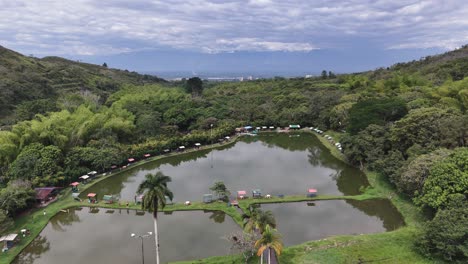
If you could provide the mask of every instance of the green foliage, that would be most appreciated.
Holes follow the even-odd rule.
[[[452,195],[459,194],[466,196],[468,195],[468,148],[458,148],[449,157],[432,165],[429,175],[425,181],[420,196],[416,197],[415,202],[421,206],[425,206],[437,210],[445,208],[449,205]]]
[[[35,192],[31,189],[31,185],[27,182],[21,181],[14,181],[9,183],[9,185],[5,188],[0,190],[0,209],[5,211],[9,216],[15,216],[19,212],[31,206],[34,202]]]
[[[209,189],[216,193],[217,198],[223,201],[228,202],[229,200],[230,191],[227,189],[224,183],[225,182],[217,181],[219,182],[215,182],[214,185]]]
[[[353,135],[364,129],[371,124],[384,125],[388,122],[394,121],[399,119],[406,115],[407,111],[405,103],[401,99],[395,98],[390,98],[388,99],[370,99],[358,102],[352,106],[349,112],[349,124],[348,131]]]
[[[61,150],[57,147],[52,145],[50,146],[45,146],[39,143],[34,143],[25,148],[18,156],[16,160],[11,165],[9,169],[8,174],[11,179],[18,179],[31,181],[34,186],[56,185],[64,179],[63,172],[61,165],[63,161]]]
[[[203,81],[198,77],[193,77],[187,80],[185,88],[186,92],[192,94],[193,97],[201,96],[203,91]]]
[[[434,164],[448,157],[451,151],[444,149],[440,149],[427,154],[421,155],[417,157],[403,167],[402,170],[403,171],[398,179],[395,179],[395,183],[399,190],[413,198],[416,194],[421,192],[425,181],[429,175],[431,169]]]
[[[412,110],[407,116],[396,122],[391,131],[392,140],[397,148],[406,154],[406,150],[415,144],[417,144],[426,149],[431,150],[441,147],[452,148],[465,144],[467,125],[466,116],[462,116],[459,112],[448,109],[441,109],[433,107],[431,108],[423,108]]]
[[[7,215],[5,211],[0,209],[0,236],[4,234],[7,230],[13,227],[14,223],[12,219]]]
[[[466,263],[468,259],[468,207],[465,200],[465,206],[461,207],[442,210],[438,212],[433,220],[426,224],[422,237],[417,241],[416,245],[424,254],[438,258],[441,258],[452,263]]]

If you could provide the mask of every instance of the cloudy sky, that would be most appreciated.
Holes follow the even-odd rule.
[[[400,61],[418,59],[423,56],[447,51],[468,43],[468,6],[465,0],[429,0],[425,1],[405,0],[336,0],[332,1],[316,0],[170,0],[161,1],[155,0],[0,0],[0,45],[16,50],[24,54],[40,57],[54,55],[96,63],[108,62],[109,66],[141,71],[257,71],[312,72],[326,69],[342,72],[358,71],[388,65]]]

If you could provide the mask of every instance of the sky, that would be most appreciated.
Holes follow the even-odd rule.
[[[468,6],[465,0],[428,0],[424,1],[404,0],[233,0],[98,0],[0,0],[0,45],[36,57],[57,56],[99,64],[105,62],[111,67],[146,72],[188,71],[194,74],[198,72],[275,72],[287,74],[313,74],[325,69],[337,72],[354,72],[389,66],[395,62],[408,61],[458,48],[468,43]]]

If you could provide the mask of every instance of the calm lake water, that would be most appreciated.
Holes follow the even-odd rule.
[[[245,190],[250,194],[253,189],[261,189],[264,194],[305,194],[308,188],[316,188],[319,194],[340,194],[351,195],[358,194],[361,186],[369,186],[365,175],[357,169],[350,166],[333,157],[314,135],[306,134],[284,134],[273,133],[250,137],[244,137],[233,145],[214,150],[210,150],[170,157],[140,166],[100,182],[81,195],[85,197],[88,192],[96,192],[99,198],[106,194],[120,194],[121,200],[133,201],[139,184],[143,181],[146,174],[160,171],[173,178],[168,187],[173,191],[175,202],[181,202],[188,200],[202,200],[203,194],[210,193],[209,187],[217,181],[223,181],[229,190],[234,194],[239,190]]]
[[[271,210],[275,217],[277,224],[277,228],[282,236],[283,242],[286,246],[290,246],[312,240],[315,240],[335,235],[351,234],[350,235],[381,232],[393,230],[404,225],[404,221],[401,215],[389,200],[381,199],[375,199],[366,201],[344,200],[316,201],[312,203],[301,202],[297,203],[267,204],[261,204],[261,210]]]
[[[141,241],[137,238],[131,238],[130,233],[143,234],[154,229],[152,214],[123,209],[119,210],[81,208],[70,209],[70,213],[60,213],[53,218],[41,233],[18,257],[14,263],[21,264],[66,264],[101,263],[124,264],[141,263]],[[233,232],[242,230],[229,216],[219,212],[185,211],[183,212],[173,212],[170,216],[163,213],[158,214],[158,223],[160,243],[160,257],[162,264],[169,261],[192,260],[212,256],[229,254],[231,245],[225,237]],[[144,238],[145,263],[155,263],[155,249],[154,237]]]

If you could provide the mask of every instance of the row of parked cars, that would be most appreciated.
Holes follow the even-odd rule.
[[[326,135],[325,133],[324,137],[328,140],[333,144],[334,144],[337,149],[341,152],[343,151],[342,148],[341,143],[337,142],[335,142],[333,138],[329,135]],[[310,130],[313,131],[314,131],[319,134],[323,134],[324,132],[317,127],[310,127]]]

